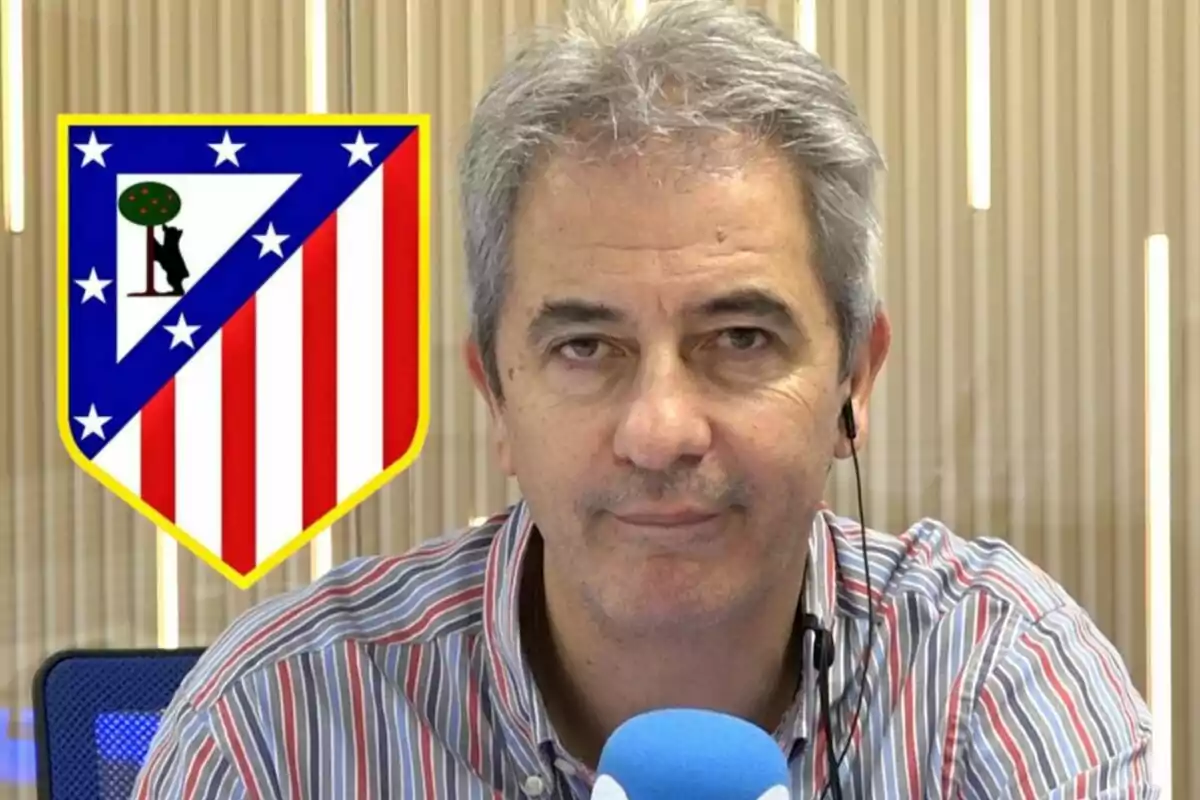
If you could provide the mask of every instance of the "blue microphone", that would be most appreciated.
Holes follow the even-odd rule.
[[[785,759],[776,741],[755,725],[727,714],[697,709],[667,709],[643,713],[626,721],[614,731],[602,750],[591,800],[791,800],[789,771]]]

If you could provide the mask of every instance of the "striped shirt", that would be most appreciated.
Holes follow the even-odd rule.
[[[427,543],[404,556],[363,558],[347,563],[306,588],[270,600],[244,614],[208,650],[167,709],[134,793],[142,800],[261,798],[470,800],[476,798],[587,798],[593,781],[590,771],[560,746],[519,645],[517,597],[522,560],[536,532],[523,502],[479,527]],[[923,520],[898,537],[867,531],[868,563],[862,561],[860,527],[822,510],[812,526],[810,571],[803,602],[834,635],[836,658],[829,677],[834,745],[841,752],[857,701],[868,623],[864,569],[870,568],[876,623],[863,712],[839,776],[847,796],[885,798],[1157,798],[1149,773],[1150,718],[1116,651],[1060,587],[1001,541],[960,539],[937,521]],[[791,709],[774,734],[789,759],[794,798],[816,797],[826,783],[826,738],[811,674],[805,675]]]

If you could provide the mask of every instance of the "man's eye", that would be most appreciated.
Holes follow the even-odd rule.
[[[594,338],[581,337],[572,339],[557,346],[557,352],[569,361],[591,361],[597,359],[605,354],[607,345],[598,339]]]
[[[759,328],[733,328],[722,331],[718,338],[718,345],[738,351],[750,351],[760,349],[766,346],[770,342],[769,334]]]

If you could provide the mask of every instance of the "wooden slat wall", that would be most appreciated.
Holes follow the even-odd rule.
[[[872,440],[863,460],[868,524],[893,530],[925,515],[942,517],[962,534],[1006,537],[1065,584],[1118,646],[1144,691],[1146,675],[1143,395],[1143,242],[1153,232],[1170,236],[1173,281],[1176,797],[1200,797],[1200,697],[1190,666],[1200,660],[1200,591],[1188,577],[1200,569],[1200,303],[1200,0],[991,0],[992,207],[972,211],[967,196],[966,0],[818,0],[818,50],[849,78],[891,164],[884,188],[887,251],[881,279],[897,337],[874,404]],[[0,231],[0,708],[27,706],[31,673],[45,653],[71,645],[153,645],[155,641],[155,531],[69,464],[54,428],[54,114],[63,111],[305,111],[305,17],[300,0],[25,0],[27,228],[19,237]],[[416,465],[334,528],[334,563],[358,554],[395,552],[502,506],[516,495],[491,462],[483,411],[458,360],[466,320],[453,165],[472,106],[517,31],[562,19],[564,0],[329,0],[329,111],[428,111],[434,121],[432,419],[426,448]],[[309,557],[299,554],[249,592],[237,591],[187,553],[180,553],[181,643],[206,643],[246,606],[309,579]],[[798,14],[793,0],[749,2],[793,32]],[[852,514],[849,471],[837,472],[829,495],[839,510]],[[0,784],[0,798],[33,796]]]

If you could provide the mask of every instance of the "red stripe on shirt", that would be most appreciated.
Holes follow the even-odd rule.
[[[418,735],[419,739],[418,745],[420,765],[419,769],[423,784],[423,797],[436,797],[434,781],[435,771],[431,753],[432,743],[429,737],[429,725],[421,725]],[[416,704],[421,694],[420,677],[422,653],[416,652],[408,662],[405,680],[405,693],[412,703]]]
[[[979,700],[992,727],[995,731],[1006,753],[1016,767],[1017,778],[1023,797],[1033,800],[1034,794],[1029,773],[1029,766],[1021,749],[1017,746],[1008,730],[1006,721],[1001,715],[994,699],[989,691],[985,690],[980,693]]]
[[[215,748],[215,740],[210,738],[205,740],[199,749],[195,759],[191,763],[187,772],[184,785],[183,797],[188,798],[193,796],[197,789],[200,776]]]
[[[283,737],[292,753],[302,753],[300,739],[295,717],[295,705],[293,697],[293,683],[289,663],[285,660],[279,662],[279,674],[281,691],[283,726]],[[304,790],[299,771],[299,758],[287,758],[287,770],[292,796],[298,797],[302,796]]]
[[[357,642],[347,642],[345,646],[347,661],[347,678],[349,682],[349,693],[351,701],[352,727],[354,742],[354,751],[361,756],[354,760],[355,772],[355,784],[357,797],[369,800],[369,793],[367,789],[366,756],[368,752],[366,740],[366,728],[362,676],[359,663]]]
[[[1047,678],[1059,700],[1068,713],[1073,727],[1087,755],[1089,765],[1094,765],[1098,763],[1098,759],[1093,741],[1078,713],[1076,703],[1063,686],[1056,671],[1044,649],[1029,637],[1025,637],[1024,643],[1036,654]]]
[[[246,791],[247,800],[259,800],[260,796],[244,748],[226,702],[222,701],[217,704],[218,718],[228,744],[229,751]]]

